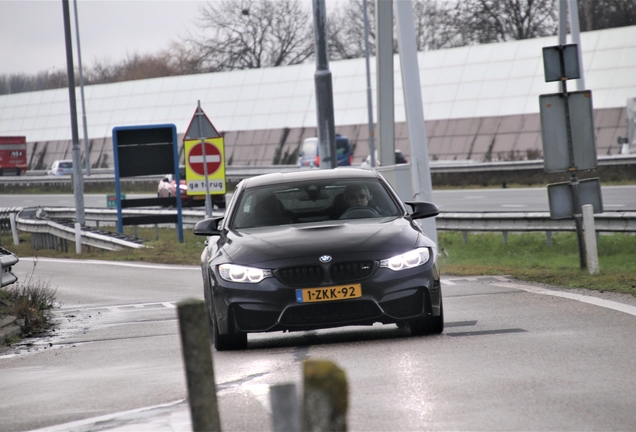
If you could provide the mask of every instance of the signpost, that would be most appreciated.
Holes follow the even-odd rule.
[[[212,205],[210,197],[210,193],[221,194],[226,194],[226,188],[224,146],[224,139],[212,124],[201,108],[200,101],[198,101],[196,111],[184,136],[184,145],[186,165],[187,195],[205,195],[206,218],[212,217]]]
[[[117,208],[118,219],[117,226],[118,232],[123,233],[124,225],[140,225],[166,223],[177,223],[177,235],[179,242],[183,242],[181,194],[177,193],[175,198],[147,198],[125,199],[125,195],[121,193],[121,185],[120,178],[153,175],[164,175],[170,172],[174,173],[176,185],[180,185],[180,179],[178,161],[178,144],[175,124],[161,124],[159,125],[125,126],[113,128],[113,149],[116,193],[114,202]],[[126,208],[154,206],[161,205],[176,204],[177,208],[177,215],[166,214],[149,216],[139,215],[130,215],[124,216],[122,210]],[[112,199],[109,195],[107,199],[108,206],[111,206]]]
[[[586,253],[583,234],[582,211],[582,204],[593,204],[594,214],[603,212],[600,190],[600,182],[599,178],[580,181],[576,176],[576,171],[597,169],[597,163],[592,104],[592,92],[588,90],[567,93],[567,80],[580,78],[581,74],[579,63],[577,44],[543,47],[545,82],[560,81],[562,84],[562,93],[539,95],[540,113],[544,159],[544,169],[547,173],[568,172],[572,173],[571,182],[548,184],[548,191],[551,216],[556,219],[574,217],[577,235],[581,268],[586,268]]]

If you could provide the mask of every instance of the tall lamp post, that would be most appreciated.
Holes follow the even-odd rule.
[[[88,138],[86,115],[84,91],[83,72],[81,54],[79,30],[77,6],[77,0],[74,0],[74,12],[76,36],[78,60],[80,85],[80,90],[82,110],[83,131],[84,139],[84,148],[86,167],[86,172],[87,176],[91,176],[90,167],[90,154]]]
[[[66,49],[69,98],[71,121],[72,143],[73,168],[74,170],[73,180],[76,214],[76,222],[80,224],[84,224],[85,220],[82,171],[81,166],[81,158],[78,134],[77,113],[75,91],[74,72],[73,59],[69,4],[68,0],[62,0]]]

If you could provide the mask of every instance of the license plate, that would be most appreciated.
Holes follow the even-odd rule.
[[[361,297],[361,284],[351,284],[327,287],[320,288],[298,289],[296,291],[296,298],[298,303],[315,302],[341,300]]]

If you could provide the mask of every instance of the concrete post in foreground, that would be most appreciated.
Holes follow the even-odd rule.
[[[303,423],[303,431],[347,431],[346,415],[348,407],[348,385],[345,372],[333,363],[329,361],[319,360],[306,360],[303,366],[304,372]]]
[[[272,428],[273,432],[300,432],[300,409],[295,384],[291,383],[270,386],[270,401],[272,412]]]
[[[190,299],[181,302],[177,305],[182,347],[188,390],[188,394],[193,431],[221,431],[221,427],[216,392],[211,350],[208,337],[208,328],[206,320],[204,302],[200,300]]]
[[[590,274],[599,274],[599,266],[597,246],[595,224],[594,220],[593,205],[587,204],[582,206],[585,244],[588,270]]]

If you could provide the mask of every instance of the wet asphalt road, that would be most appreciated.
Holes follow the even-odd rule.
[[[354,431],[461,430],[636,430],[636,347],[633,342],[636,331],[635,300],[612,297],[607,300],[633,303],[623,311],[579,301],[583,299],[598,303],[596,297],[566,298],[543,294],[533,286],[499,277],[443,278],[446,329],[442,335],[414,338],[395,326],[354,327],[298,333],[250,335],[247,351],[213,353],[223,428],[227,430],[266,431],[270,424],[268,386],[292,381],[300,386],[303,359],[331,359],[346,371],[350,387],[349,429]],[[22,431],[185,399],[186,391],[174,303],[188,297],[202,298],[199,268],[193,267],[142,266],[48,260],[40,259],[34,273],[58,289],[60,329],[54,334],[0,354],[0,431]],[[13,269],[22,280],[34,265],[25,258]],[[621,303],[605,303],[612,308]]]

